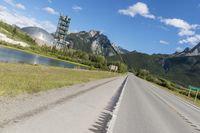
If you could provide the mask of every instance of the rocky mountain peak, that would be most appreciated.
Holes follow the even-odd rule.
[[[123,54],[130,52],[129,51],[125,49],[114,43],[112,43],[112,45],[115,50],[116,51],[118,52],[116,53]]]
[[[195,55],[200,55],[200,43],[198,43],[195,47],[190,50],[190,54]]]
[[[99,31],[93,30],[88,31],[90,32],[84,31],[79,32],[75,33],[68,34],[67,41],[70,42],[70,46],[73,46],[70,48],[81,50],[89,53],[98,54],[105,56],[111,56],[116,54],[116,52],[121,54],[126,52],[127,54],[127,50],[124,49],[116,45],[113,47],[111,42],[108,37]]]
[[[191,49],[187,47],[186,49],[185,47],[185,50],[181,52],[177,52],[174,54],[172,55],[177,57],[180,56],[199,56],[200,54],[200,44],[199,42],[196,46]]]
[[[91,30],[87,33],[89,33],[91,37],[95,37],[96,35],[100,35],[100,31]]]

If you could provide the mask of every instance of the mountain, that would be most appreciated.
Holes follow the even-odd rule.
[[[192,49],[188,48],[187,47],[184,51],[180,52],[176,52],[173,56],[196,56],[200,55],[200,43],[198,44],[194,47]]]
[[[136,72],[140,69],[144,69],[148,70],[152,74],[169,80],[184,86],[187,87],[190,85],[200,87],[200,56],[196,54],[194,55],[196,56],[175,56],[169,55],[157,54],[149,55],[144,53],[140,53],[135,51],[128,53],[120,55],[128,66],[129,69],[134,69]],[[119,60],[119,56],[114,56],[106,58],[110,61],[114,61]],[[199,48],[199,44],[191,50],[189,50],[190,52]]]
[[[112,43],[112,47],[120,54],[125,54],[131,52],[121,47],[116,44]]]
[[[121,56],[126,64],[127,64],[129,69],[135,69],[133,70],[138,71],[140,69],[145,69],[149,70],[155,74],[165,73],[165,69],[162,67],[164,63],[164,59],[169,56],[167,55],[149,55],[144,53],[136,52],[138,51],[135,51],[124,54],[121,54]],[[120,60],[120,57],[118,56],[111,56],[106,58],[110,61],[115,61]]]
[[[121,53],[126,51],[120,47],[113,47],[112,43],[110,41],[107,36],[103,34],[99,31],[92,30],[88,32],[84,31],[83,31],[76,33],[70,33],[67,38],[68,44],[69,42],[69,47],[75,49],[84,51],[89,53],[98,54],[105,56],[109,56],[116,55],[116,53]]]

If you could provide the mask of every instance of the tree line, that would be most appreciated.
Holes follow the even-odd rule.
[[[38,53],[41,53],[54,56],[60,59],[70,61],[77,62],[82,64],[87,65],[91,67],[91,69],[98,69],[105,70],[109,71],[109,66],[111,65],[115,65],[118,67],[118,71],[116,72],[123,73],[127,72],[127,68],[126,64],[123,63],[119,61],[107,61],[105,57],[104,56],[90,53],[88,53],[78,50],[76,50],[66,47],[59,49],[55,47],[57,46],[49,47],[51,46],[42,45],[44,46],[31,45],[30,48],[31,49],[34,51],[38,51]]]

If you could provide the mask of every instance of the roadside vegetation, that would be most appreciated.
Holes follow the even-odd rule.
[[[91,71],[87,70],[71,69],[55,67],[40,66],[36,65],[22,64],[0,63],[0,96],[15,96],[19,94],[28,93],[35,93],[65,86],[68,86],[76,84],[90,81],[99,79],[112,77],[115,76],[119,76],[119,74],[110,72],[102,71]]]
[[[6,35],[10,38],[18,41],[22,41],[29,44],[30,45],[36,45],[36,42],[28,35],[20,30],[19,27],[13,25],[13,26],[10,25],[4,22],[0,21],[0,33],[2,33]]]
[[[194,102],[194,99],[196,95],[196,91],[191,91],[190,96],[188,96],[189,92],[189,89],[177,84],[162,78],[160,78],[151,74],[150,73],[148,70],[144,69],[141,69],[136,72],[134,72],[136,75],[137,76],[151,82],[160,86],[163,88],[165,88],[169,91],[176,95],[181,97],[191,102]],[[197,99],[195,103],[196,105],[200,106],[200,94],[198,94]]]
[[[130,70],[134,68],[135,71],[139,71],[140,69],[144,69],[148,70],[151,74],[167,79],[185,87],[188,87],[188,85],[200,86],[200,56],[189,56],[177,57],[173,57],[169,55],[161,54],[155,54],[149,55],[144,53],[140,53],[136,51],[134,51],[129,53],[123,54],[121,56],[124,60],[128,66],[129,71]],[[120,60],[118,56],[107,57],[108,60],[114,60],[112,61]]]
[[[35,41],[30,36],[23,32],[17,27],[16,26],[12,26],[1,21],[0,22],[0,33],[2,33],[8,36],[9,38],[17,40],[27,42],[25,43],[29,44],[29,47],[24,47],[17,45],[13,45],[6,42],[0,41],[0,45],[2,45],[12,47],[17,49],[26,51],[28,52],[46,56],[50,58],[54,58],[66,61],[69,61],[70,63],[81,64],[85,65],[87,68],[87,66],[91,69],[97,69],[109,71],[109,65],[112,64],[118,66],[119,69],[118,70],[119,73],[123,73],[127,72],[127,68],[125,64],[122,63],[117,61],[109,62],[106,60],[104,56],[100,55],[93,54],[84,52],[79,50],[75,50],[67,47],[62,49],[56,49],[56,47],[50,47],[45,45],[43,46],[38,46]]]

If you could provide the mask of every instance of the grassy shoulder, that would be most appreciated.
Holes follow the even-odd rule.
[[[91,71],[87,70],[71,69],[55,67],[39,66],[24,64],[23,64],[22,64],[0,63],[0,96],[14,96],[25,93],[35,93],[65,86],[68,86],[76,84],[90,81],[99,79],[112,77],[115,76],[119,76],[119,74],[115,74],[110,72],[102,71]]]
[[[192,104],[193,104],[200,107],[200,101],[198,98],[194,103],[194,97],[190,96],[191,97],[187,97],[189,96],[181,93],[177,90],[173,91],[175,90],[170,90],[169,88],[161,86],[157,84],[153,83],[155,85],[162,89],[163,89],[181,98],[191,103]],[[194,92],[193,92],[191,93],[196,93]]]
[[[200,95],[199,93],[195,102],[196,91],[191,91],[190,96],[188,96],[189,90],[189,89],[174,83],[165,79],[157,77],[152,75],[146,70],[140,70],[136,73],[136,77],[137,76],[146,80],[158,86],[163,89],[164,89],[173,94],[177,96],[186,100],[187,101],[200,107]]]

